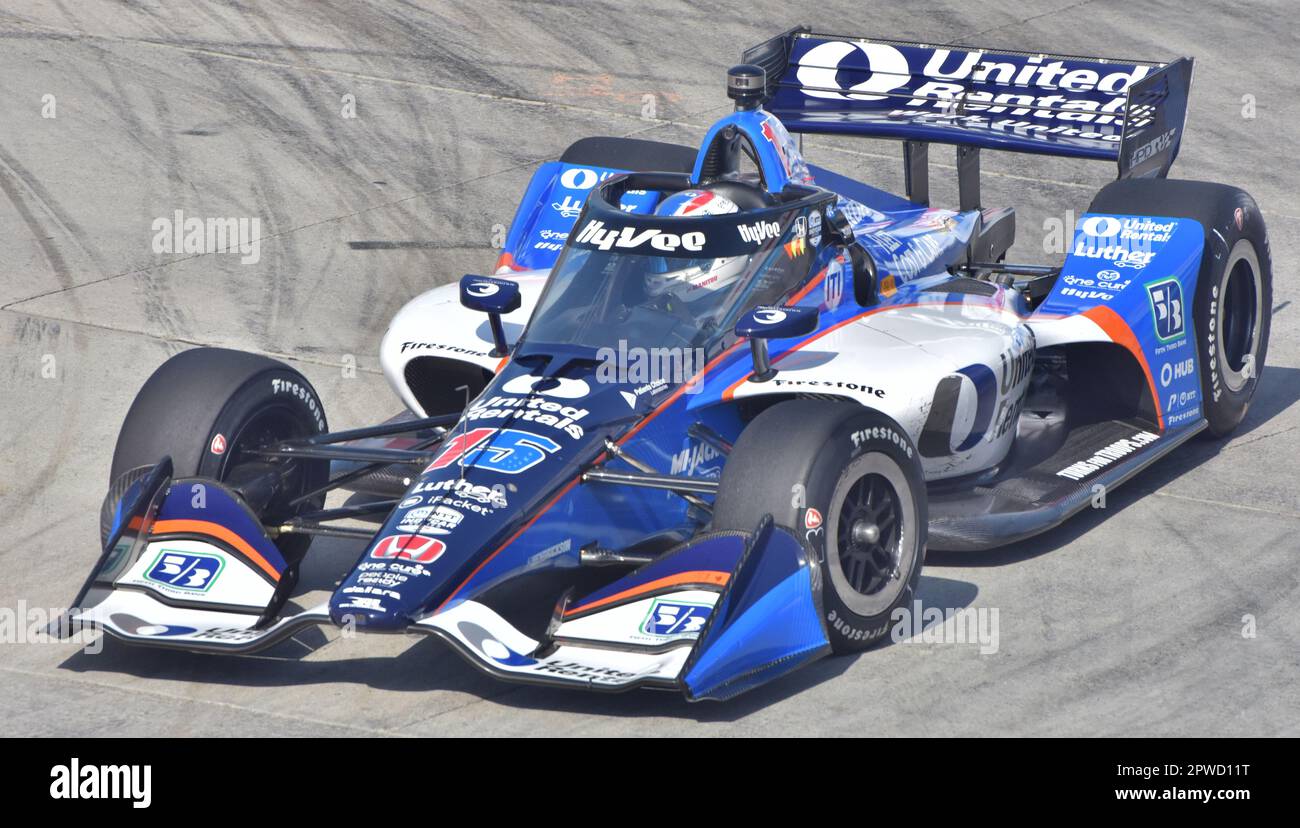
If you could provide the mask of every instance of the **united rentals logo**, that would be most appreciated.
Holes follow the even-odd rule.
[[[1128,88],[1152,72],[1152,67],[1140,65],[1104,64],[1086,60],[1050,59],[1043,55],[1023,56],[949,49],[910,48],[920,65],[915,67],[902,50],[890,44],[833,40],[815,45],[798,58],[797,80],[805,97],[845,101],[874,102],[906,101],[903,106],[913,109],[930,107],[946,118],[958,117],[963,102],[983,120],[990,115],[1026,116],[1063,123],[1052,131],[1082,132],[1072,124],[1115,125],[1122,123]],[[858,82],[846,87],[840,79],[842,72]],[[1007,117],[1000,125],[1009,128],[1021,124]],[[908,114],[909,109],[898,108],[898,114]],[[992,91],[1007,86],[1006,92]],[[993,89],[978,89],[979,84]]]

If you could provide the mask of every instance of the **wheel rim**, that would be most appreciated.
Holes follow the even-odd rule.
[[[218,479],[224,481],[229,479],[236,468],[242,465],[256,463],[265,463],[266,459],[252,452],[278,442],[310,436],[310,429],[305,427],[292,409],[281,406],[273,406],[260,411],[245,423],[231,436],[227,452],[218,474]],[[284,485],[285,497],[277,498],[277,502],[268,505],[266,517],[270,519],[286,516],[293,511],[286,506],[288,496],[294,496],[305,485],[303,465],[298,461]]]
[[[1233,392],[1240,392],[1258,372],[1259,325],[1262,314],[1263,292],[1259,283],[1259,263],[1253,247],[1248,240],[1242,239],[1234,246],[1225,269],[1215,322],[1219,335],[1216,341],[1217,358],[1224,384]]]
[[[916,508],[907,480],[895,462],[884,453],[874,452],[855,459],[842,475],[833,492],[826,537],[827,571],[837,594],[847,607],[858,615],[869,617],[877,615],[891,606],[905,586],[915,562]]]

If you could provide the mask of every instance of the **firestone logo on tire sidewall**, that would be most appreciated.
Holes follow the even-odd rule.
[[[287,394],[299,400],[305,405],[319,432],[327,431],[324,417],[323,408],[314,395],[304,384],[290,380],[276,378],[271,380],[272,395]]]

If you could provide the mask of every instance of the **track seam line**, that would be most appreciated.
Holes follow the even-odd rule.
[[[1264,513],[1282,517],[1300,520],[1300,513],[1286,511],[1210,499],[1200,498],[1168,492],[1152,491],[1149,495],[1175,499],[1207,505],[1217,506],[1247,511]]]

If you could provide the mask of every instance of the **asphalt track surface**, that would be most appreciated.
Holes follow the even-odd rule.
[[[1296,332],[1300,219],[1294,55],[1300,52],[1291,4],[1028,0],[908,3],[822,2],[802,9],[763,0],[723,11],[688,2],[305,2],[192,3],[6,0],[0,10],[0,366],[0,609],[63,607],[97,556],[97,517],[117,429],[138,386],[171,353],[211,344],[276,355],[297,367],[317,386],[335,428],[369,424],[400,407],[378,373],[377,346],[392,313],[423,289],[492,266],[495,226],[507,224],[533,166],[587,134],[631,135],[694,144],[727,108],[721,77],[743,48],[798,23],[853,34],[1083,54],[1198,59],[1188,130],[1173,176],[1239,184],[1258,198],[1270,229],[1275,267],[1274,323],[1267,367],[1246,423],[1227,442],[1194,442],[1065,526],[1031,541],[983,555],[930,557],[919,593],[926,606],[998,610],[998,652],[968,644],[902,643],[850,658],[832,658],[729,704],[690,705],[668,693],[604,696],[501,684],[479,674],[438,641],[394,636],[305,635],[263,656],[224,658],[107,646],[95,656],[61,643],[0,643],[0,731],[8,735],[449,735],[840,734],[859,735],[1300,734],[1300,484],[1300,340]],[[1044,221],[1080,210],[1114,173],[1108,164],[985,153],[984,203],[1018,207],[1020,232],[1013,260],[1059,262],[1044,246]],[[188,216],[260,216],[261,261],[242,265],[237,253],[155,254],[151,223],[180,209]],[[894,190],[902,188],[898,147],[887,142],[807,139],[810,160]],[[354,543],[318,541],[304,577],[303,603],[321,595],[358,553]],[[950,157],[934,150],[934,203],[956,204]],[[356,118],[342,117],[346,95],[354,96]]]

